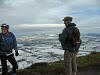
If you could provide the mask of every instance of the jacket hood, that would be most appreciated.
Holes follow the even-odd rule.
[[[66,27],[70,27],[75,26],[77,25],[75,23],[71,23]]]

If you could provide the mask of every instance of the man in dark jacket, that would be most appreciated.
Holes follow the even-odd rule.
[[[72,17],[67,16],[67,18],[66,16],[63,20],[65,25],[65,28],[64,28],[62,33],[60,34],[59,35],[59,40],[61,43],[63,50],[65,50],[64,55],[65,70],[65,75],[76,75],[77,71],[76,57],[79,47],[80,47],[80,41],[76,43],[79,43],[77,46],[73,46],[72,43],[72,39],[69,38],[72,38],[74,29],[75,29],[79,32],[79,29],[76,27],[76,24],[70,22],[72,22]],[[80,33],[79,33],[79,37],[80,37]]]
[[[13,71],[12,75],[16,75],[16,69],[18,69],[18,66],[16,61],[12,52],[13,48],[15,51],[15,55],[18,56],[19,55],[18,51],[16,38],[14,34],[11,32],[9,32],[9,25],[5,24],[2,24],[1,27],[2,33],[0,33],[0,56],[2,67],[2,75],[8,75],[7,71],[8,73],[7,64],[7,60],[11,63],[13,67]]]

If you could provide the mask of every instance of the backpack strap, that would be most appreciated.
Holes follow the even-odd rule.
[[[0,42],[1,42],[3,35],[4,34],[0,33]]]

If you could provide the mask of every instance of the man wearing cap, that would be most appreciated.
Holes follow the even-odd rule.
[[[1,27],[0,40],[0,56],[2,68],[2,75],[8,75],[7,71],[8,73],[7,64],[7,60],[11,63],[13,67],[12,72],[13,72],[12,75],[16,75],[16,69],[18,69],[18,65],[14,57],[14,54],[12,52],[13,48],[15,51],[15,55],[18,56],[19,55],[18,50],[17,43],[15,35],[11,32],[9,32],[9,25],[5,24],[2,24]]]
[[[78,46],[77,50],[75,50],[76,48],[72,46],[71,42],[72,41],[68,39],[71,37],[72,31],[75,27],[78,31],[78,28],[77,28],[75,23],[72,23],[72,17],[68,16],[66,17],[63,19],[65,26],[65,28],[64,28],[62,33],[60,34],[59,35],[59,40],[61,43],[62,47],[65,52],[64,53],[64,57],[65,71],[65,75],[76,75],[77,71],[76,57],[79,47]]]

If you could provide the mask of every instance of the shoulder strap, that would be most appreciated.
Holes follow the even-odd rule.
[[[0,45],[1,43],[2,37],[2,33],[0,33]]]
[[[75,28],[71,26],[71,27],[68,28],[68,35],[69,39],[71,39],[74,29]]]
[[[80,33],[78,28],[76,26],[73,33],[74,38],[75,36],[76,41],[80,41]]]
[[[12,36],[13,36],[13,33],[11,32],[8,33]]]

